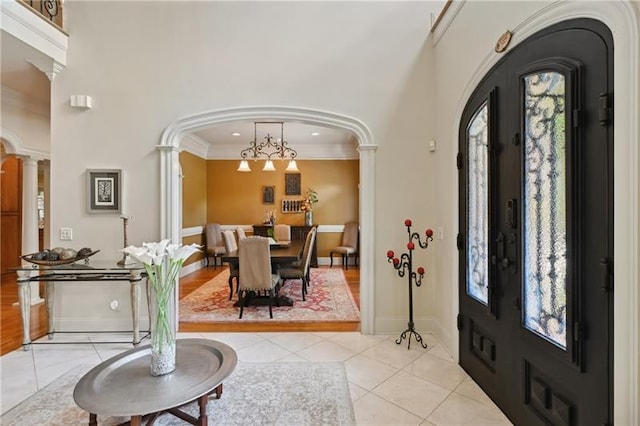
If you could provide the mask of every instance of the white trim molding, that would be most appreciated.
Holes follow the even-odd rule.
[[[374,213],[375,167],[375,158],[376,146],[369,128],[360,120],[341,114],[301,107],[279,106],[247,106],[209,111],[178,119],[170,124],[162,133],[159,146],[161,170],[161,207],[161,226],[160,233],[162,238],[168,238],[175,243],[181,243],[181,197],[179,183],[179,157],[180,145],[185,135],[221,123],[242,120],[257,121],[270,119],[282,121],[297,121],[303,123],[350,131],[356,138],[359,144],[358,149],[360,156],[360,204],[361,252],[360,263],[361,331],[365,334],[375,334],[374,320],[375,316],[375,308],[374,299],[375,287],[373,260],[375,211]]]
[[[48,23],[44,19],[33,12],[27,9],[27,6],[20,4],[16,1],[9,0],[7,1],[0,1],[0,29],[8,33],[32,47],[53,60],[59,66],[66,66],[67,61],[68,35],[61,30]]]
[[[4,127],[0,127],[0,137],[6,141],[5,148],[7,154],[13,154],[37,160],[50,160],[50,152],[27,147],[24,144],[21,138],[14,132]]]
[[[640,92],[638,77],[640,73],[639,53],[640,49],[640,11],[629,1],[591,2],[558,1],[544,7],[514,28],[511,46],[515,46],[533,34],[556,23],[577,18],[590,18],[603,22],[612,31],[614,42],[614,204],[614,272],[615,280],[614,303],[614,423],[622,425],[640,425],[640,330],[639,249],[640,233],[638,194],[640,188],[638,170],[640,162],[638,146],[639,136]],[[456,147],[461,115],[467,101],[480,81],[502,56],[492,49],[475,70],[467,84],[457,105],[455,126],[451,130],[451,140]],[[446,335],[454,337],[450,343],[454,354],[458,355],[456,322],[454,317],[451,322],[452,327]],[[454,289],[452,304],[454,314],[458,312],[458,285]],[[450,272],[454,282],[458,283],[458,266],[456,262]],[[458,206],[451,206],[456,212]]]

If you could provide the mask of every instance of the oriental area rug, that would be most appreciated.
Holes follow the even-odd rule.
[[[343,363],[244,363],[240,362],[232,374],[224,381],[221,399],[210,398],[207,408],[208,425],[301,425],[352,425],[356,423]],[[73,399],[73,391],[77,382],[89,370],[91,366],[80,366],[68,372],[0,417],[0,424],[5,426],[44,425],[53,426],[88,425],[89,414],[78,407]],[[153,425],[162,426],[185,425],[183,421],[169,414],[162,414]],[[121,417],[102,418],[98,415],[98,425],[113,426],[129,420]],[[195,402],[182,409],[193,416],[198,416],[198,407]]]
[[[310,273],[311,283],[304,302],[301,296],[302,280],[288,280],[280,291],[279,295],[290,297],[293,301],[293,306],[273,306],[273,319],[269,319],[268,306],[249,306],[244,308],[243,319],[239,319],[239,307],[235,306],[238,298],[236,294],[229,301],[228,270],[215,277],[179,301],[179,321],[184,322],[237,322],[248,321],[257,322],[266,321],[303,322],[360,321],[360,315],[359,310],[349,289],[343,271],[339,269],[312,268]]]

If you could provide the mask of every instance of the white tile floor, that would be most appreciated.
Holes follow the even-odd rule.
[[[423,336],[429,348],[425,350],[413,341],[411,349],[407,349],[406,341],[399,345],[395,344],[396,336],[367,336],[356,332],[334,333],[180,333],[178,337],[194,337],[214,339],[227,343],[236,350],[240,362],[286,362],[333,361],[344,362],[347,373],[353,404],[358,425],[496,425],[511,424],[498,408],[452,359],[436,338],[430,335]],[[33,345],[31,351],[17,350],[0,358],[0,406],[3,413],[75,366],[81,364],[97,364],[132,346],[128,344],[56,344],[52,345]],[[106,335],[69,335],[57,334],[56,340],[81,341],[104,340]],[[124,336],[113,336],[120,340],[126,340]]]

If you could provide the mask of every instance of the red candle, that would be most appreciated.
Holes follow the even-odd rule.
[[[388,252],[387,250],[387,257],[389,258],[393,258],[395,254],[393,250],[389,250]]]
[[[393,260],[393,264],[396,265],[397,265],[401,262],[400,261],[398,258],[394,258]]]
[[[411,219],[406,219],[404,223],[406,227],[407,226],[411,226],[412,224],[412,223]]]
[[[425,270],[424,269],[423,267],[418,267],[417,271],[419,275],[424,275]]]
[[[413,242],[410,242],[407,244],[407,248],[410,250],[414,250],[415,246]]]
[[[426,232],[427,237],[431,237],[433,234],[433,230],[431,229],[427,229]]]

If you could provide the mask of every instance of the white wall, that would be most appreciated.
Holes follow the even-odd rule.
[[[493,49],[500,34],[508,29],[515,33],[510,49],[536,31],[561,20],[582,17],[600,19],[611,28],[614,38],[615,111],[614,138],[614,189],[615,207],[614,225],[615,277],[616,281],[614,319],[614,414],[615,424],[638,424],[640,417],[638,409],[640,374],[640,325],[638,314],[640,295],[638,288],[638,143],[639,125],[637,117],[640,100],[638,64],[638,20],[640,16],[639,2],[468,2],[454,3],[449,18],[454,18],[435,46],[437,105],[437,138],[440,146],[436,170],[438,193],[437,220],[447,229],[454,229],[448,235],[453,238],[457,232],[458,210],[457,194],[458,188],[457,171],[453,166],[458,148],[458,129],[460,116],[466,102],[481,78],[500,57]],[[458,309],[458,253],[455,247],[455,242],[452,238],[445,248],[436,252],[438,290],[434,315],[442,329],[441,336],[455,355],[458,351],[457,335],[455,320]]]
[[[121,222],[117,215],[86,214],[84,170],[88,168],[118,168],[124,171],[124,212],[132,217],[129,228],[129,242],[135,244],[160,238],[159,154],[155,149],[164,128],[178,118],[216,109],[252,105],[285,105],[332,111],[359,119],[370,128],[378,148],[375,175],[376,184],[375,284],[377,329],[401,331],[407,324],[407,285],[386,263],[386,249],[402,251],[408,241],[403,219],[411,216],[419,231],[433,225],[435,157],[427,152],[426,143],[435,136],[432,45],[428,40],[430,13],[436,4],[424,2],[272,2],[69,2],[64,5],[70,35],[66,69],[56,78],[52,88],[52,245],[63,244],[55,239],[59,227],[73,227],[75,247],[89,246],[102,251],[94,257],[115,261],[122,244]],[[114,318],[107,305],[111,298],[128,299],[128,283],[60,290],[55,301],[67,304],[56,315],[59,326],[86,319],[90,322],[125,323],[127,311]],[[433,277],[429,276],[425,285],[416,292],[415,313],[417,323],[429,324],[433,300]],[[68,108],[69,96],[77,94],[92,95],[94,107],[86,112]],[[416,262],[431,268],[434,248],[416,253]]]
[[[0,86],[0,121],[3,133],[8,133],[4,137],[19,139],[21,153],[29,153],[41,159],[49,157],[50,126],[50,111],[48,103],[6,86]],[[47,80],[46,76],[41,74],[42,79]]]

